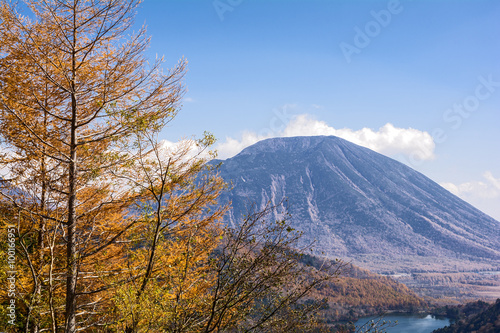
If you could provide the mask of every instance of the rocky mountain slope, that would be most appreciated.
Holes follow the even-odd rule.
[[[427,177],[403,164],[370,150],[333,136],[277,138],[265,140],[245,149],[234,157],[223,161],[220,170],[223,179],[232,183],[233,189],[226,194],[225,200],[231,200],[233,207],[225,222],[235,225],[254,203],[259,207],[269,202],[277,204],[286,197],[288,209],[294,228],[303,231],[302,244],[314,243],[314,252],[332,257],[349,258],[363,267],[370,268],[376,267],[378,271],[412,271],[426,267],[432,272],[431,265],[447,265],[448,269],[464,270],[457,266],[465,262],[476,263],[475,269],[495,269],[500,263],[500,223],[449,192]],[[278,219],[283,210],[275,212]]]

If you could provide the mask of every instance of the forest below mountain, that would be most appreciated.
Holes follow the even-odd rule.
[[[455,321],[452,325],[434,331],[434,333],[467,333],[471,332],[484,333],[495,333],[500,331],[500,299],[497,299],[495,303],[491,304],[481,301],[473,302],[457,306],[447,306],[434,310],[435,315],[443,315]]]
[[[334,280],[325,282],[314,289],[310,295],[312,299],[321,299],[325,300],[325,305],[320,312],[323,319],[330,324],[342,321],[354,321],[363,316],[376,315],[389,311],[413,312],[428,309],[429,303],[418,296],[403,284],[396,281],[391,278],[377,275],[346,262],[339,271],[338,277]],[[301,259],[301,264],[310,265],[318,269],[327,264],[332,265],[331,261],[314,256],[304,254]]]
[[[453,301],[464,302],[477,299],[482,299],[486,301],[495,301],[500,295],[500,275],[495,272],[481,271],[483,272],[473,271],[468,272],[444,272],[446,273],[430,272],[414,273],[405,275],[395,276],[396,280],[404,284],[417,293],[420,297],[431,297],[438,303],[446,304]]]

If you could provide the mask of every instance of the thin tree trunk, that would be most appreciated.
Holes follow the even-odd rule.
[[[45,245],[44,241],[45,235],[45,220],[43,217],[39,217],[38,238],[38,244],[39,254],[38,258],[39,264],[39,274],[41,277],[38,282],[35,293],[38,297],[37,304],[41,298],[41,294],[43,279],[44,253],[44,249]],[[41,182],[42,190],[41,188],[40,209],[41,213],[45,214],[46,205],[47,197],[47,180],[46,157],[46,148],[44,145],[42,148],[41,163]],[[46,140],[47,132],[47,124],[48,126],[47,112],[44,112],[43,126],[44,132],[45,130],[44,137]],[[33,332],[38,333],[40,330],[40,324],[37,318],[34,322]],[[47,99],[48,97],[47,85],[45,85],[45,109],[49,108]]]
[[[77,157],[76,147],[77,141],[77,112],[76,89],[76,32],[76,3],[73,13],[73,36],[71,91],[71,109],[72,113],[71,122],[70,156],[69,167],[69,186],[68,209],[68,216],[67,229],[68,233],[67,254],[67,274],[66,297],[66,324],[65,333],[76,333],[76,290],[78,270],[76,242],[76,207],[75,209],[76,197],[77,165],[76,159]]]
[[[49,301],[51,320],[52,328],[52,332],[56,333],[58,325],[57,321],[57,317],[54,306],[54,282],[53,278],[54,262],[55,258],[54,256],[55,236],[58,231],[58,226],[56,226],[54,231],[53,238],[50,245],[50,256],[49,279]]]
[[[73,94],[72,98],[73,116],[71,127],[71,141],[69,171],[69,189],[68,212],[68,216],[67,229],[68,233],[67,246],[67,275],[66,298],[66,333],[74,333],[76,330],[76,319],[75,315],[76,305],[76,289],[78,269],[77,268],[76,237],[76,213],[75,209],[76,195],[76,175],[77,171],[76,166],[76,100]]]

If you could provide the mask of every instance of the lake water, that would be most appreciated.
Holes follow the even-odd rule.
[[[397,325],[393,327],[388,327],[384,330],[388,333],[429,333],[436,329],[450,325],[450,320],[446,318],[439,318],[429,315],[405,314],[387,314],[382,320],[394,322],[397,321]],[[354,324],[358,327],[370,320],[376,320],[380,317],[365,317],[359,320]]]

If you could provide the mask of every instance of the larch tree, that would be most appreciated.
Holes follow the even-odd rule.
[[[0,143],[4,153],[1,157],[0,220],[2,224],[16,225],[19,251],[17,285],[17,330],[28,332],[124,331],[129,332],[214,332],[231,331],[260,332],[309,328],[316,321],[310,316],[318,307],[298,303],[310,290],[329,277],[299,266],[297,255],[289,249],[299,236],[283,221],[261,225],[265,212],[250,215],[237,229],[222,228],[219,223],[228,206],[217,204],[217,199],[226,186],[207,162],[212,156],[205,154],[214,141],[211,135],[170,148],[158,144],[157,135],[176,115],[183,92],[182,79],[187,66],[184,60],[166,72],[161,71],[162,58],[149,65],[144,56],[149,41],[144,28],[129,35],[139,0],[25,0],[22,8],[27,14],[21,15],[16,6],[5,1],[0,1]],[[1,294],[2,305],[9,300]]]
[[[114,297],[115,305],[121,319],[114,327],[119,331],[132,332],[163,331],[174,332],[195,332],[206,308],[214,282],[214,276],[211,270],[210,256],[221,241],[222,229],[219,224],[228,207],[217,203],[217,199],[226,186],[207,163],[207,159],[200,156],[213,142],[213,137],[206,134],[202,140],[195,141],[187,140],[171,146],[153,144],[157,141],[148,133],[142,134],[154,148],[141,154],[134,162],[134,168],[116,171],[116,175],[125,181],[127,186],[137,189],[141,195],[136,204],[135,210],[140,213],[140,228],[135,228],[136,232],[131,234],[127,257],[128,277],[133,283],[122,285]],[[138,151],[144,150],[139,140]]]
[[[2,1],[0,12],[0,126],[3,149],[8,152],[1,160],[6,173],[2,180],[2,205],[9,213],[2,218],[18,225],[19,239],[26,275],[19,278],[24,331],[62,330],[69,332],[107,325],[109,318],[102,309],[110,303],[110,288],[130,280],[120,279],[109,285],[110,276],[123,276],[125,267],[127,237],[143,221],[139,213],[136,217],[130,208],[144,194],[124,184],[123,178],[117,176],[118,171],[133,167],[134,162],[143,151],[138,149],[138,140],[142,140],[142,149],[149,143],[138,133],[157,132],[175,116],[183,90],[181,80],[185,71],[185,61],[181,60],[177,66],[165,73],[161,69],[161,58],[148,67],[143,54],[149,42],[144,28],[127,38],[138,1],[53,0],[24,2],[28,15],[21,15],[12,4]],[[147,282],[152,269],[142,279]]]

